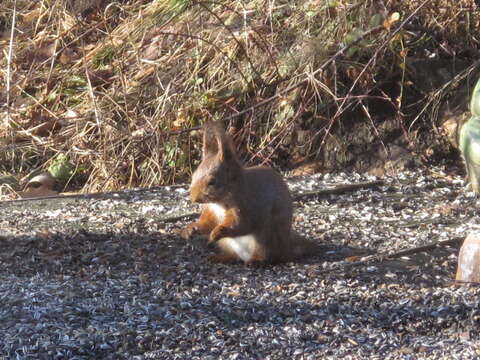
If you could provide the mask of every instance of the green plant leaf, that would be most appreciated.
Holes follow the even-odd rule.
[[[63,186],[71,180],[75,174],[75,167],[69,160],[68,156],[64,154],[58,154],[52,162],[48,169],[50,173],[57,181],[57,182]]]

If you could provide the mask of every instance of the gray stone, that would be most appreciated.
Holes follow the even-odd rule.
[[[457,281],[474,282],[480,283],[480,232],[473,232],[468,235],[463,244],[461,248],[459,253],[458,260],[456,278]]]

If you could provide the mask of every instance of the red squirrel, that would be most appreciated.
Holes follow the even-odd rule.
[[[190,189],[190,197],[193,202],[203,204],[200,218],[183,229],[181,233],[186,240],[197,234],[208,236],[208,243],[217,245],[220,250],[218,254],[210,257],[211,262],[228,263],[240,260],[248,264],[259,263],[273,263],[293,260],[308,254],[314,248],[314,244],[301,237],[292,230],[293,203],[291,195],[287,185],[280,174],[268,167],[243,167],[237,156],[231,139],[220,122],[207,122],[203,128],[203,138],[202,161],[193,174]]]

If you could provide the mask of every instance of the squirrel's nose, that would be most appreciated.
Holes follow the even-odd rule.
[[[196,186],[191,186],[190,191],[190,198],[192,202],[198,203],[202,203],[203,201],[203,195],[199,188]]]

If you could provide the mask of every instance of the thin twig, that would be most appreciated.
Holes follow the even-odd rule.
[[[224,121],[231,120],[254,110],[271,102],[287,93],[291,92],[309,81],[314,76],[323,70],[338,57],[350,48],[356,45],[367,37],[377,33],[385,29],[383,26],[377,26],[364,33],[364,34],[354,41],[346,45],[339,50],[317,69],[310,73],[304,73],[304,78],[297,83],[277,92],[272,96],[228,117],[225,117]],[[187,133],[201,129],[200,125],[195,127],[187,128],[179,130],[166,131],[156,135],[167,137]],[[183,34],[167,32],[161,32],[162,33],[167,35],[188,36]],[[141,138],[145,140],[153,136],[155,134],[148,134]],[[193,34],[187,37],[196,38]],[[270,86],[268,83],[266,86]]]
[[[307,83],[310,79],[323,70],[330,64],[349,49],[362,41],[366,38],[379,32],[387,29],[382,25],[373,28],[367,31],[354,41],[345,45],[313,72],[303,74],[304,78],[297,83],[277,92],[272,96],[249,107],[248,108],[236,113],[225,118],[225,121],[233,119],[252,111],[259,107],[263,106]],[[429,0],[425,0],[414,12],[411,13],[389,37],[389,39],[393,38],[411,19],[422,7],[426,5]],[[175,131],[163,132],[160,136],[165,136],[178,135],[200,129],[200,126]],[[358,81],[368,67],[372,62],[374,57],[372,57],[350,88],[349,94],[352,92]],[[347,96],[343,99],[342,106],[349,97]],[[387,40],[381,48],[382,48],[388,44]],[[338,116],[338,110],[337,112],[337,118]]]
[[[259,85],[264,85],[264,81],[263,79],[254,65],[250,57],[248,56],[246,48],[243,45],[235,35],[230,27],[226,25],[220,16],[213,11],[208,8],[203,2],[197,2],[194,4],[198,5],[213,16],[230,34],[237,45],[245,55],[246,58],[253,72],[255,73],[256,77],[255,79],[259,81]]]
[[[320,271],[319,274],[323,274],[346,270],[353,267],[370,265],[373,263],[378,263],[393,259],[428,251],[436,248],[441,247],[448,245],[456,245],[465,239],[463,237],[459,237],[451,239],[442,241],[435,242],[425,245],[411,248],[393,252],[387,253],[381,253],[367,256],[362,259],[361,260],[349,263],[342,261],[335,264],[334,267],[329,269]]]
[[[322,71],[331,63],[337,58],[350,48],[356,45],[367,37],[374,34],[386,29],[382,26],[377,26],[367,31],[354,41],[344,46],[339,50],[319,67],[314,71],[310,73],[303,73],[304,78],[297,83],[286,88],[278,92],[272,96],[241,111],[230,116],[225,118],[225,120],[229,120],[235,118],[252,111],[259,107],[263,106],[301,86],[305,84],[313,77],[317,74]]]
[[[13,44],[15,31],[16,15],[16,7],[17,1],[15,0],[13,6],[12,22],[11,29],[7,62],[7,80],[6,87],[7,95],[6,93],[7,101],[7,114],[5,126],[8,130],[10,123],[11,119],[10,108],[10,101],[11,79],[11,67],[13,51]]]
[[[343,108],[347,100],[351,95],[357,84],[366,71],[374,62],[377,58],[380,51],[386,47],[391,41],[418,12],[422,8],[432,0],[426,0],[421,4],[393,31],[390,34],[380,47],[376,50],[374,54],[365,65],[362,70],[353,82],[349,90],[331,120],[328,128],[321,142],[321,146],[325,142],[326,138],[334,124],[336,120],[343,112]],[[318,136],[319,132],[313,136]]]
[[[11,79],[11,66],[13,51],[13,44],[15,31],[16,15],[16,9],[17,1],[15,0],[13,5],[13,9],[11,30],[8,55],[7,62],[7,68],[6,91],[6,107],[7,115],[5,119],[5,129],[9,129],[9,132],[11,136],[11,141],[13,144],[13,140],[14,134],[11,128],[11,124],[13,121],[11,117],[10,105]],[[11,156],[12,162],[11,166],[13,169],[15,165],[14,162],[14,156]]]
[[[43,200],[58,199],[69,199],[78,198],[82,199],[101,198],[111,198],[112,195],[120,195],[122,194],[127,195],[133,192],[138,193],[138,192],[158,190],[166,187],[164,186],[157,186],[159,187],[141,188],[133,190],[129,190],[128,192],[120,191],[101,192],[97,193],[75,194],[70,194],[64,195],[60,194],[56,195],[31,198],[18,199],[14,200],[0,201],[0,205],[4,204]],[[384,185],[383,180],[376,180],[378,181],[363,182],[348,184],[342,184],[325,189],[311,191],[299,194],[294,194],[293,197],[295,200],[302,199],[306,197],[319,196],[330,194],[338,194],[365,188],[370,188]],[[171,188],[188,187],[184,184],[180,184],[176,185],[170,185],[167,187]],[[190,213],[185,215],[181,215],[179,218],[192,216]]]
[[[36,201],[58,199],[91,199],[106,198],[110,198],[114,195],[128,195],[132,193],[136,193],[148,191],[152,191],[162,189],[166,187],[173,188],[187,187],[187,184],[177,184],[175,185],[161,186],[146,188],[139,188],[131,190],[125,191],[114,191],[93,193],[75,194],[60,194],[56,195],[46,196],[31,198],[26,198],[11,200],[0,201],[0,206],[6,204],[25,202],[32,201]]]
[[[309,191],[294,195],[294,199],[297,200],[314,197],[321,196],[336,194],[341,194],[347,192],[355,191],[361,189],[365,189],[372,188],[385,185],[385,182],[382,180],[377,180],[375,181],[371,181],[363,182],[348,184],[342,184],[331,187],[324,189]]]

